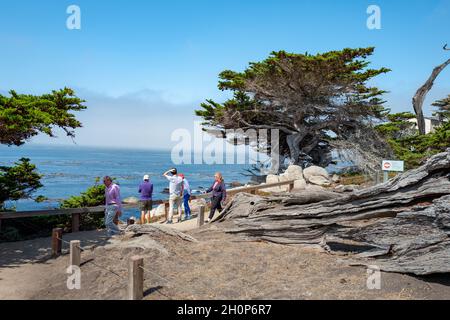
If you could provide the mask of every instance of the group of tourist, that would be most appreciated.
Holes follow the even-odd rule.
[[[188,180],[174,168],[167,171],[162,175],[169,181],[169,212],[166,223],[173,224],[173,216],[176,211],[179,217],[178,222],[182,221],[184,207],[185,220],[190,220],[192,216],[189,203],[192,193]],[[120,233],[118,226],[119,219],[122,214],[122,204],[120,194],[120,187],[114,183],[110,176],[106,176],[103,181],[105,186],[105,224],[107,229],[108,235],[112,236]],[[145,175],[142,183],[140,183],[138,190],[140,194],[139,204],[141,215],[140,220],[141,224],[150,223],[153,217],[152,213],[153,201],[153,192],[154,188],[149,176]],[[213,219],[215,212],[223,210],[223,204],[227,199],[226,188],[222,174],[218,172],[214,175],[215,181],[205,193],[211,193],[211,208],[207,223]]]

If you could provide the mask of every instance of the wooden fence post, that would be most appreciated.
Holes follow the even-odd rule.
[[[205,208],[205,206],[200,206],[199,209],[199,213],[197,223],[197,225],[199,228],[204,225]]]
[[[75,240],[70,242],[70,266],[75,266],[80,267],[81,261],[81,243],[79,240]]]
[[[72,214],[72,233],[77,232],[79,232],[80,226],[80,213],[74,213],[76,214]]]
[[[128,281],[128,300],[142,300],[144,291],[143,284],[144,281],[143,258],[136,256],[132,256],[129,262],[129,268],[128,272],[129,276]]]
[[[61,254],[62,248],[62,239],[63,229],[59,228],[55,228],[52,232],[52,256],[55,257],[59,256]]]

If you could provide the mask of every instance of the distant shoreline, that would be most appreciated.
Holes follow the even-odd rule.
[[[30,149],[50,148],[67,149],[86,149],[93,150],[97,149],[104,150],[110,150],[108,151],[114,150],[121,151],[125,150],[136,151],[147,151],[145,152],[154,151],[169,152],[172,150],[169,148],[165,149],[165,148],[152,147],[152,148],[128,147],[101,146],[92,146],[73,144],[74,145],[66,144],[36,144],[30,143],[25,145],[19,146],[8,146],[0,145],[0,149],[10,149],[14,150],[23,149],[23,150]]]

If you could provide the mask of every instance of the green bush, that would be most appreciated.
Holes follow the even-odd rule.
[[[94,185],[78,196],[74,196],[61,202],[60,209],[80,208],[87,207],[94,207],[104,205],[105,201],[105,187],[103,184],[99,184],[100,178],[97,178]],[[81,214],[80,225],[80,231],[96,229],[104,227],[104,214],[90,214]]]
[[[449,119],[443,119],[443,124],[430,133],[425,135],[420,135],[414,127],[413,123],[408,122],[408,119],[415,118],[414,114],[408,113],[401,113],[388,116],[391,122],[378,126],[379,133],[382,133],[392,149],[397,159],[405,161],[406,169],[412,169],[421,165],[430,157],[436,154],[447,151],[445,150],[450,147],[450,123]]]

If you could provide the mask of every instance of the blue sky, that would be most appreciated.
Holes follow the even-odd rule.
[[[74,88],[79,96],[87,100],[88,110],[79,115],[85,126],[79,130],[76,141],[80,145],[124,146],[139,147],[171,147],[170,134],[176,128],[192,129],[195,118],[193,112],[205,98],[225,99],[226,95],[217,89],[217,74],[224,69],[243,70],[249,62],[264,59],[273,50],[316,53],[348,47],[376,46],[376,53],[371,59],[374,67],[387,66],[393,71],[374,80],[374,84],[390,92],[386,97],[389,107],[396,111],[411,111],[411,98],[435,66],[450,58],[450,53],[441,49],[446,42],[450,43],[450,0],[418,0],[414,1],[394,0],[314,0],[249,0],[245,1],[227,0],[156,1],[152,0],[39,0],[0,0],[0,92],[4,93],[11,89],[26,93],[43,93],[66,86]],[[430,103],[450,93],[450,68],[441,74],[426,103],[426,113],[431,114]],[[366,27],[367,7],[372,4],[380,6],[382,13],[382,30],[370,30]],[[74,4],[81,8],[81,30],[66,29],[67,7]],[[62,137],[52,143],[69,144],[72,140]],[[49,138],[37,137],[33,143],[49,143]]]

